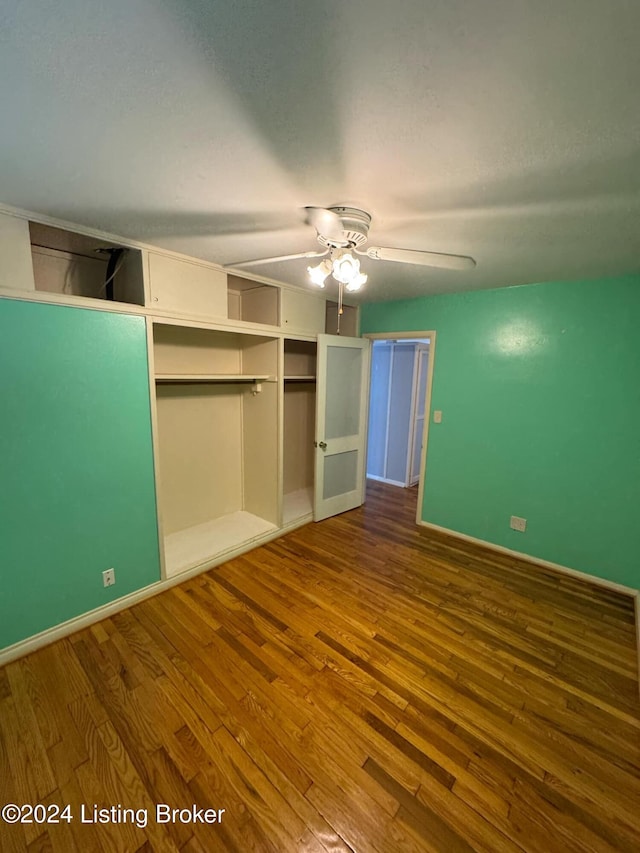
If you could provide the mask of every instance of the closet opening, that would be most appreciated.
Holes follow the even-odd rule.
[[[306,517],[311,518],[313,513],[314,466],[314,443],[316,408],[316,370],[317,344],[315,340],[284,339],[283,469],[283,522],[284,527]]]

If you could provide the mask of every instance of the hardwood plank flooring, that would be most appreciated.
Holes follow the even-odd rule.
[[[292,533],[0,669],[0,803],[70,805],[71,823],[0,824],[0,850],[121,851],[306,851],[310,853],[424,851],[592,852],[640,850],[640,724],[633,602],[627,597],[414,525],[416,492],[370,483],[366,506]],[[216,823],[156,821],[157,803],[177,809],[216,809]],[[98,809],[116,809],[110,823],[81,822],[83,805],[85,821]]]

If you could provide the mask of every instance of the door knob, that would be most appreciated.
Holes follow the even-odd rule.
[[[327,443],[323,441],[321,441],[318,446],[323,450],[325,450],[327,447]]]

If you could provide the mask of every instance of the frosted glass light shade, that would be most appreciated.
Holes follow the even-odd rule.
[[[319,287],[324,288],[325,284],[325,280],[331,271],[331,264],[328,260],[324,260],[316,266],[308,266],[307,271],[312,282]]]

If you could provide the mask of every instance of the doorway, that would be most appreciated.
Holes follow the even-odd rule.
[[[435,348],[435,331],[416,332],[367,334],[372,341],[369,411],[368,420],[367,479],[409,489],[418,484],[417,521],[421,519],[421,514],[431,398],[431,386]]]

